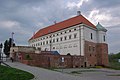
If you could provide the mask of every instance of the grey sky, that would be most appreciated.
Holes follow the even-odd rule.
[[[17,45],[25,45],[29,44],[27,42],[29,38],[33,35],[33,33],[37,31],[41,28],[45,27],[49,25],[52,25],[54,21],[60,22],[73,16],[75,16],[77,11],[80,10],[85,17],[91,21],[91,22],[96,25],[98,21],[99,22],[105,27],[108,29],[107,35],[109,46],[109,52],[113,52],[115,53],[120,51],[120,0],[0,0],[0,42],[4,43],[3,42],[10,37],[11,37],[11,33],[14,32],[14,38]]]

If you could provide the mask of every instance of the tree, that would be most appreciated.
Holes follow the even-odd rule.
[[[8,53],[9,51],[8,47],[9,49],[8,41],[7,39],[4,43],[4,49],[3,50],[4,54],[8,56],[10,54]]]
[[[4,50],[3,50],[5,55],[6,55],[8,58],[10,54],[10,50],[11,46],[15,46],[15,43],[13,43],[12,38],[9,38],[9,40],[6,40],[4,43]]]
[[[1,64],[1,56],[2,48],[3,46],[1,42],[0,47],[0,66]]]
[[[116,54],[109,54],[109,61],[112,62],[118,62],[118,59],[120,59],[120,52]]]

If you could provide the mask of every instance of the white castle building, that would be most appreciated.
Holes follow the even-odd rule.
[[[90,54],[91,56],[94,52],[96,56],[96,54],[100,54],[104,53],[107,54],[108,52],[108,50],[106,40],[106,34],[107,30],[99,23],[98,22],[97,26],[96,26],[89,21],[82,15],[81,15],[79,11],[78,10],[78,15],[69,19],[65,20],[61,22],[59,22],[49,26],[42,29],[41,29],[30,38],[28,42],[29,42],[30,46],[37,47],[37,48],[41,48],[41,50],[50,51],[59,51],[57,52],[63,55],[71,54],[72,55],[80,55],[82,56]]]

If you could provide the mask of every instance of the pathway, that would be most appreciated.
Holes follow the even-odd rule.
[[[109,74],[115,74],[116,71],[118,75],[118,72],[120,75],[119,71],[120,73],[120,71],[111,70],[107,69],[103,69],[105,70],[101,69],[103,70],[99,72],[86,72],[82,74],[74,75],[64,73],[60,72],[53,71],[42,68],[31,66],[26,65],[18,62],[12,62],[14,63],[8,62],[6,63],[8,64],[12,67],[20,69],[31,73],[36,76],[35,77],[33,80],[120,80],[120,76],[106,76]],[[71,71],[69,69],[66,70]]]

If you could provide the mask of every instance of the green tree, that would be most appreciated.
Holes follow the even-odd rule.
[[[11,46],[15,46],[15,42],[14,44],[12,38],[9,38],[9,40],[6,40],[4,43],[4,50],[3,48],[4,53],[8,58],[10,54],[10,50]]]
[[[8,41],[7,39],[4,43],[4,47],[3,51],[5,55],[9,56],[9,51],[8,47],[9,49]]]
[[[116,54],[109,54],[109,61],[112,62],[118,62],[118,59],[120,59],[120,52]]]

